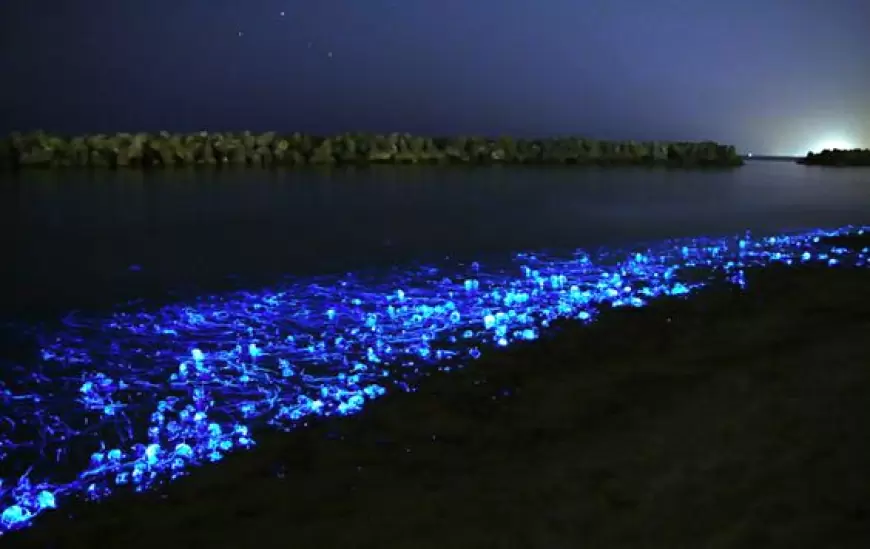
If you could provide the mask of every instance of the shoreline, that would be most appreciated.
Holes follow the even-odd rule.
[[[522,541],[538,546],[578,546],[635,547],[643,540],[658,540],[665,546],[856,547],[870,535],[864,498],[870,479],[863,457],[868,453],[866,391],[870,386],[870,341],[870,269],[774,266],[747,273],[750,288],[742,294],[732,286],[704,288],[687,299],[665,298],[639,309],[612,309],[588,326],[560,321],[551,337],[485,353],[482,359],[450,374],[433,373],[415,393],[391,393],[370,403],[361,415],[312,421],[308,428],[262,435],[256,449],[231,455],[153,493],[115,496],[99,504],[73,504],[40,517],[32,527],[3,536],[5,546],[147,547],[159,543],[223,546],[374,547],[472,547]],[[836,245],[863,247],[869,243],[866,237],[838,239]]]
[[[577,165],[719,167],[734,167],[744,164],[734,147],[713,142],[612,141],[570,137],[535,139],[493,138],[474,136],[428,137],[404,133],[374,134],[349,133],[332,136],[246,132],[238,133],[203,132],[193,133],[127,133],[68,136],[32,132],[14,134],[0,141],[0,170],[95,168],[150,170],[192,166],[279,167],[392,164],[527,165]]]
[[[805,157],[795,160],[799,164],[809,166],[840,167],[870,167],[870,149],[834,150],[827,149],[817,153],[808,153]]]

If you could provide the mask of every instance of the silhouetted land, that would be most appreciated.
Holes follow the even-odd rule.
[[[523,139],[462,136],[438,138],[395,133],[381,135],[350,133],[328,137],[299,134],[202,132],[191,134],[169,134],[126,133],[65,136],[34,132],[26,134],[17,133],[0,141],[0,168],[69,168],[76,167],[141,169],[202,166],[272,166],[398,164],[433,164],[614,165],[654,165],[688,167],[718,167],[739,166],[743,162],[733,147],[712,142],[663,142],[603,141],[573,137],[542,139]]]
[[[831,150],[827,149],[819,153],[808,153],[806,157],[797,160],[798,163],[808,165],[833,166],[870,166],[870,149],[857,149],[845,150],[835,149]]]
[[[224,463],[199,470],[160,493],[119,497],[100,504],[68,507],[3,540],[4,547],[152,548],[157,547],[408,548],[559,547],[849,548],[870,547],[870,482],[868,425],[870,421],[870,269],[774,268],[748,273],[751,288],[743,294],[733,287],[715,286],[687,300],[663,300],[647,308],[610,310],[594,325],[560,324],[551,338],[485,354],[484,358],[458,373],[432,375],[417,394],[390,394],[358,416],[324,421],[288,434],[264,434],[256,451],[230,456]],[[867,246],[869,242],[846,239],[839,244]]]

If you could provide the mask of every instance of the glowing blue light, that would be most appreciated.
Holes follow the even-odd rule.
[[[36,498],[37,504],[39,510],[47,509],[51,509],[56,507],[56,503],[53,493],[43,490],[37,494]]]
[[[9,529],[30,519],[32,515],[19,505],[15,504],[8,507],[0,514],[0,524],[6,528]]]
[[[221,460],[229,452],[255,446],[258,428],[293,429],[311,416],[351,415],[391,389],[412,390],[427,368],[449,371],[481,356],[483,350],[536,339],[559,317],[592,322],[602,306],[640,307],[659,296],[685,296],[721,275],[741,287],[746,284],[745,269],[772,263],[867,267],[868,252],[822,245],[822,237],[864,232],[864,228],[846,228],[758,238],[747,233],[738,237],[669,241],[630,251],[579,252],[563,257],[537,253],[518,253],[510,264],[486,269],[480,264],[415,268],[366,278],[352,275],[291,281],[277,288],[202,297],[193,302],[149,310],[122,308],[107,316],[68,315],[59,329],[20,327],[33,335],[40,348],[32,364],[0,363],[10,382],[0,385],[0,453],[4,477],[0,482],[0,533],[28,525],[37,515],[74,497],[102,499],[123,485],[142,490],[185,474],[191,467]]]

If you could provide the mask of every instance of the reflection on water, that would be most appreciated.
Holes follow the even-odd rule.
[[[264,171],[123,173],[30,172],[0,184],[0,212],[3,221],[4,279],[0,303],[7,313],[92,306],[188,288],[220,289],[238,279],[268,282],[283,274],[325,273],[451,256],[484,259],[526,249],[566,249],[699,234],[724,234],[747,229],[771,232],[809,227],[867,223],[870,219],[870,171],[815,168],[783,163],[752,162],[733,171],[684,171],[635,169],[386,167],[362,170],[268,172]]]

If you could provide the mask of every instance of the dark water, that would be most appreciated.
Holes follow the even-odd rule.
[[[70,308],[94,308],[133,298],[164,295],[168,291],[192,292],[267,283],[287,274],[326,273],[420,260],[437,260],[446,256],[480,259],[528,249],[590,247],[669,237],[733,233],[748,229],[766,232],[870,222],[870,170],[829,169],[774,162],[751,162],[738,171],[702,172],[630,169],[512,168],[455,169],[392,167],[353,171],[181,173],[26,173],[0,183],[4,283],[0,289],[0,305],[5,317],[50,314]]]

